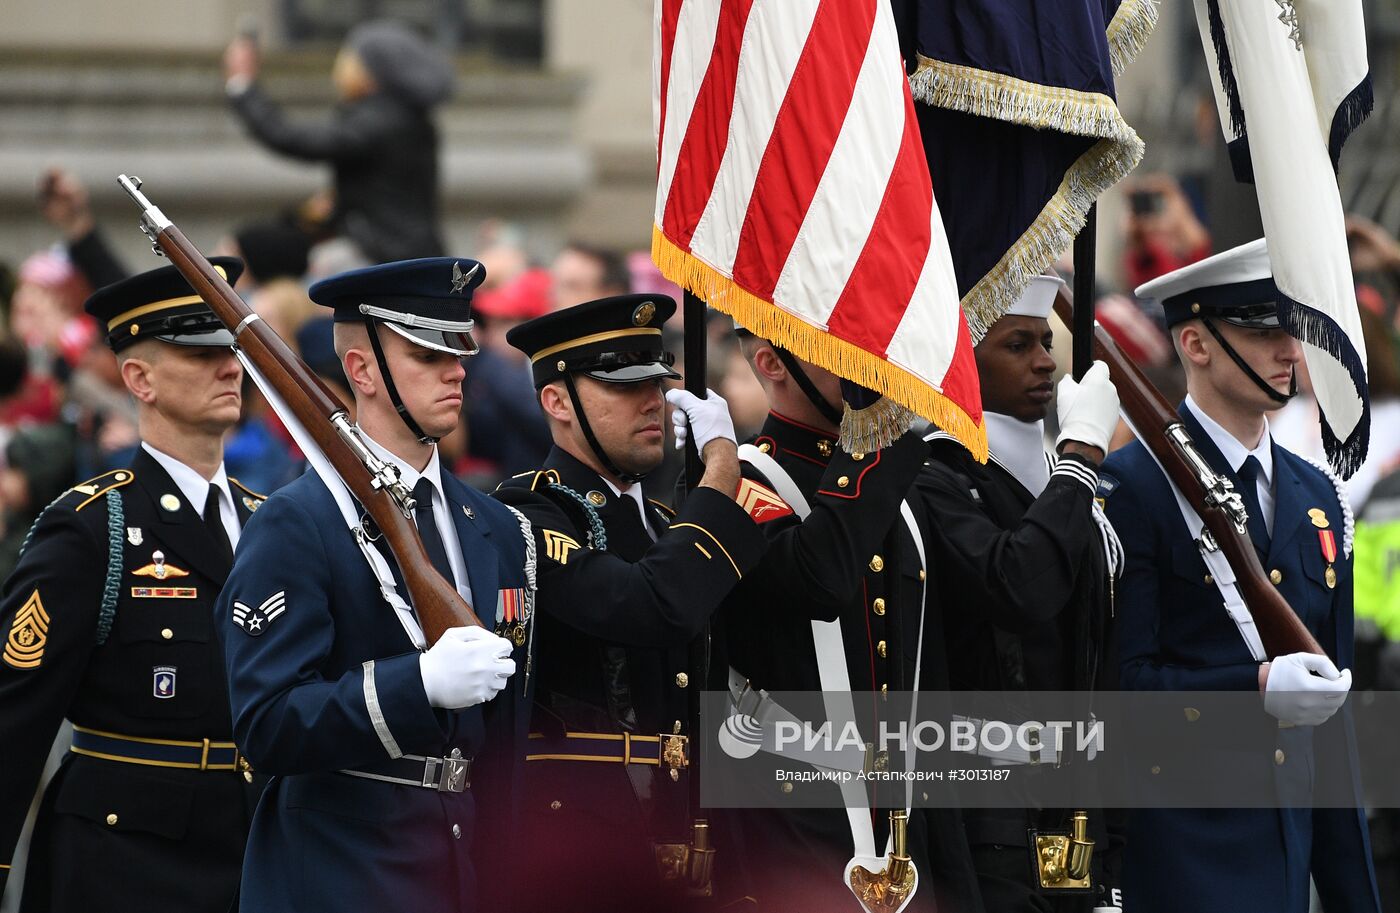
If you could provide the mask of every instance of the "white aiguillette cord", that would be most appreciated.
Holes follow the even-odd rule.
[[[363,534],[360,512],[353,497],[344,482],[309,433],[273,387],[239,347],[235,352],[244,368],[282,421],[302,452],[330,492],[346,524],[375,576],[382,597],[395,611],[396,616],[415,647],[420,650],[427,649],[426,639],[412,608],[399,594],[388,562]]]

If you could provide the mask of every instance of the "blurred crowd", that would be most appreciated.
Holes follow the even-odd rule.
[[[229,110],[255,140],[282,155],[326,163],[329,187],[309,200],[288,200],[285,211],[232,228],[214,252],[240,256],[248,266],[235,289],[333,389],[346,389],[331,343],[330,318],[307,298],[309,282],[330,274],[387,260],[455,253],[481,260],[487,276],[472,305],[481,352],[469,360],[461,423],[441,444],[446,463],[467,483],[489,490],[505,477],[537,466],[551,446],[523,355],[505,343],[505,332],[524,320],[584,301],[632,291],[682,296],[656,269],[646,251],[616,251],[581,237],[539,262],[521,227],[485,218],[465,251],[444,251],[437,202],[438,137],[431,112],[453,92],[451,63],[404,26],[378,20],[352,29],[330,74],[339,100],[327,119],[304,122],[290,118],[260,86],[260,53],[252,36],[235,38],[223,56]],[[126,464],[136,443],[135,412],[100,330],[82,310],[91,291],[128,275],[91,213],[85,186],[72,174],[57,167],[37,177],[38,207],[54,230],[54,244],[38,252],[0,251],[0,575],[8,575],[28,528],[44,506],[77,481]],[[1380,645],[1400,640],[1400,587],[1386,585],[1400,570],[1400,242],[1380,225],[1352,216],[1347,226],[1370,366],[1371,456],[1349,484],[1361,544],[1373,540],[1377,548],[1359,552],[1357,614]],[[1159,173],[1136,176],[1124,185],[1128,199],[1120,288],[1101,280],[1095,296],[1098,320],[1174,402],[1185,389],[1160,312],[1140,307],[1132,288],[1213,253],[1210,227],[1192,180]],[[282,422],[246,380],[244,417],[227,446],[227,471],[255,490],[270,491],[299,475],[305,463]],[[759,429],[768,408],[763,393],[736,344],[729,319],[713,313],[707,319],[707,384],[728,400],[741,438]],[[1315,410],[1304,371],[1299,396],[1271,424],[1279,443],[1317,459],[1323,458]],[[676,457],[645,482],[650,495],[668,497],[682,462]],[[1400,684],[1399,647],[1393,659],[1375,653],[1372,673]],[[670,349],[680,353],[684,322],[677,318],[668,329]],[[1067,256],[1058,266],[1067,279],[1073,267]],[[1065,339],[1056,356],[1067,360],[1070,347]]]

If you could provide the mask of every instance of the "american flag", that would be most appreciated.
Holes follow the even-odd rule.
[[[975,364],[942,221],[933,194],[891,11],[886,0],[657,0],[655,7],[654,112],[658,157],[652,255],[664,274],[753,331],[805,359],[873,389],[935,423],[985,459],[986,443]]]

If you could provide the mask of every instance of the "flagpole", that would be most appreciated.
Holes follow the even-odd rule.
[[[686,869],[687,893],[692,896],[707,897],[713,893],[711,880],[714,851],[708,822],[701,813],[699,768],[700,757],[698,732],[699,710],[698,698],[702,690],[707,687],[710,674],[710,626],[707,622],[703,631],[692,640],[688,648],[688,664],[690,675],[698,677],[690,691],[687,710],[690,717],[690,766],[688,770],[687,795],[691,837]],[[700,399],[707,399],[707,302],[687,290],[683,297],[683,357],[685,389]],[[692,490],[702,476],[704,469],[693,435],[688,439],[685,451],[684,492]]]
[[[707,398],[707,386],[706,382],[707,366],[706,302],[687,290],[683,299],[684,346],[683,350],[684,388],[701,400]],[[703,465],[692,437],[685,448],[685,464],[684,483],[687,491],[697,483],[703,473]]]
[[[1087,209],[1085,225],[1076,237],[1073,247],[1073,289],[1075,305],[1073,316],[1072,337],[1072,376],[1077,380],[1081,379],[1092,365],[1094,333],[1094,290],[1096,267],[1096,224],[1097,202]]]

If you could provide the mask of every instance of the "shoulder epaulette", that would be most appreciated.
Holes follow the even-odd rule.
[[[652,498],[646,500],[669,517],[673,518],[677,516],[677,511],[663,502]]]
[[[127,485],[136,477],[130,469],[118,469],[103,474],[71,488],[63,496],[75,495],[81,498],[74,508],[78,512],[110,491]]]
[[[1354,515],[1343,482],[1329,466],[1302,455],[1293,453],[1316,469],[1328,479],[1334,488],[1343,517],[1344,534],[1343,539],[1343,553],[1346,557],[1351,555],[1354,538]]]
[[[230,476],[228,480],[231,484],[235,486],[247,495],[258,500],[266,500],[267,495],[252,490],[235,478]]]
[[[561,480],[558,471],[553,469],[541,469],[522,472],[513,475],[507,480],[498,485],[498,490],[513,480],[530,479],[529,490],[534,491],[551,483],[557,483]]]

